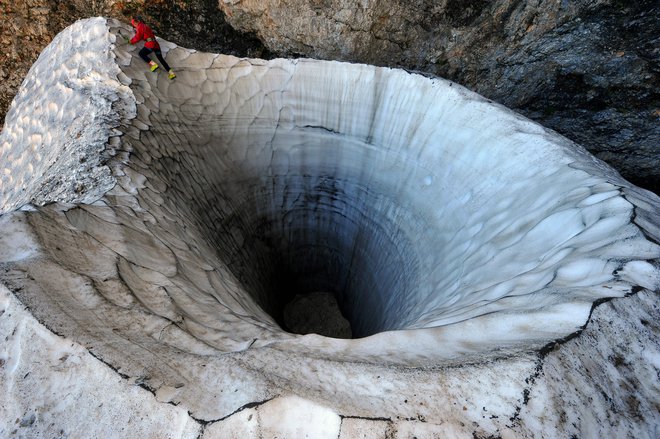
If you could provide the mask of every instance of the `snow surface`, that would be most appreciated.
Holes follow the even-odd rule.
[[[658,197],[631,185],[610,168],[564,138],[449,81],[373,66],[311,60],[253,60],[196,52],[162,41],[167,60],[177,72],[176,82],[150,71],[118,34],[129,30],[117,22],[94,19],[69,27],[46,49],[29,74],[0,134],[1,280],[47,327],[83,345],[123,374],[153,390],[158,401],[182,404],[197,418],[216,421],[261,400],[255,415],[280,406],[250,427],[296,435],[307,418],[331,434],[363,428],[358,420],[346,426],[336,413],[375,418],[407,420],[397,427],[400,435],[506,433],[510,427],[537,432],[551,424],[563,433],[572,429],[550,414],[544,422],[532,404],[528,420],[505,422],[520,410],[522,395],[538,367],[535,352],[550,342],[573,334],[586,324],[595,301],[649,289],[652,304],[659,286]],[[276,323],[284,305],[300,291],[333,291],[357,338],[350,340],[287,333]],[[13,379],[18,349],[7,337],[3,365]],[[657,421],[657,413],[643,409],[641,430]],[[391,365],[441,367],[478,364],[444,369],[399,369]],[[300,396],[307,402],[308,415],[299,417]],[[600,431],[584,417],[584,434]],[[278,413],[285,413],[291,424],[275,425]],[[46,206],[12,212],[27,203]],[[565,390],[552,388],[536,401]],[[657,401],[657,388],[644,393]]]

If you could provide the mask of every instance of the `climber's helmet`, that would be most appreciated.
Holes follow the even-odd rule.
[[[141,16],[136,16],[131,19],[131,23],[134,28],[138,28],[137,27],[140,22],[143,22],[143,20]]]

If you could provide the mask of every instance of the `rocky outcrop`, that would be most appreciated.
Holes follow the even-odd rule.
[[[220,5],[233,26],[241,30],[255,32],[271,50],[283,54],[402,67],[452,79],[553,129],[588,148],[594,154],[616,167],[627,179],[657,192],[660,184],[660,130],[658,126],[658,35],[656,30],[660,12],[654,1],[621,2],[616,0],[540,1],[507,0],[462,2],[453,0],[364,0],[359,2],[340,0],[293,0],[285,2],[274,0],[221,0]]]

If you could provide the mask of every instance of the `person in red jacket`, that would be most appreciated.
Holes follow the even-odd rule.
[[[135,30],[135,34],[130,41],[131,44],[135,44],[143,40],[145,41],[144,47],[140,50],[139,55],[146,63],[148,63],[152,72],[160,67],[154,61],[150,59],[149,55],[153,52],[162,65],[168,72],[169,79],[174,79],[176,75],[164,59],[161,52],[159,43],[156,40],[155,34],[149,26],[147,26],[140,16],[132,18],[131,23]]]

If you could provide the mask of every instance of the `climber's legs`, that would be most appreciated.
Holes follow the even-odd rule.
[[[153,51],[157,58],[160,62],[163,67],[166,71],[170,71],[171,70],[170,67],[165,60],[162,55],[162,53],[160,49],[154,49]]]
[[[144,47],[139,52],[139,56],[146,62],[150,65],[151,71],[155,71],[159,66],[154,61],[150,59],[149,55],[153,52],[165,70],[170,74],[168,75],[169,79],[174,79],[176,76],[167,63],[164,58],[160,49],[151,49]]]
[[[149,55],[152,51],[151,49],[144,47],[139,51],[139,56],[147,63],[149,63],[151,60],[149,56]]]

